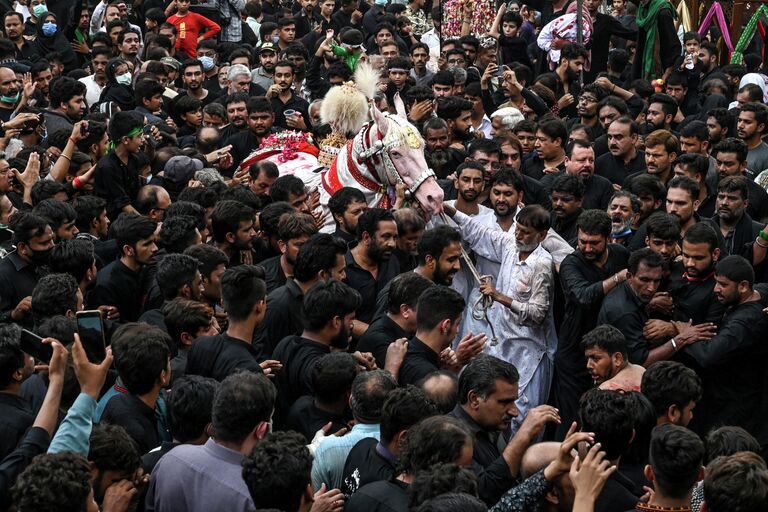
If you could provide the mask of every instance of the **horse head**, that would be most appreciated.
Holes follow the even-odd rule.
[[[376,124],[381,137],[382,157],[387,178],[390,185],[394,185],[401,181],[405,184],[421,205],[424,210],[432,214],[442,213],[444,193],[438,184],[434,173],[427,165],[424,155],[425,143],[423,138],[418,131],[407,119],[404,104],[398,93],[395,98],[396,115],[382,113],[374,104],[371,109],[373,119]]]

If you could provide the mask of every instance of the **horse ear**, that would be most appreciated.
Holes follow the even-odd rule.
[[[381,133],[382,137],[387,133],[388,129],[388,125],[389,121],[381,111],[376,107],[375,103],[371,103],[371,109],[372,117],[377,126],[379,132]]]
[[[400,92],[396,92],[394,96],[394,104],[397,114],[403,118],[407,118],[406,108],[402,99],[399,93]]]

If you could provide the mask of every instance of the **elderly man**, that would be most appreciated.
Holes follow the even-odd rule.
[[[514,107],[506,107],[496,110],[491,116],[491,136],[495,137],[505,130],[512,132],[519,122],[524,120],[524,117],[520,110]]]

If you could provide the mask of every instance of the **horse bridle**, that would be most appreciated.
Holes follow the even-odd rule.
[[[389,154],[389,150],[405,145],[397,137],[386,143],[381,139],[379,133],[379,138],[369,147],[365,149],[364,142],[364,137],[355,138],[354,144],[354,149],[361,161],[365,161],[370,159],[375,156],[380,156],[383,165],[380,167],[375,167],[379,179],[382,183],[397,184],[404,184],[405,182],[397,171],[395,166]],[[421,185],[431,177],[436,178],[435,172],[431,169],[427,168],[414,179],[413,184],[407,188],[413,196]],[[385,117],[394,124],[400,126],[399,120],[389,114],[385,114]]]

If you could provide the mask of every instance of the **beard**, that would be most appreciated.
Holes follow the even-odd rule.
[[[438,177],[442,179],[446,178],[450,170],[446,168],[451,157],[446,149],[436,149],[432,151],[425,151],[424,154],[428,167],[432,169]]]
[[[526,253],[530,253],[534,251],[539,245],[539,243],[534,243],[526,244],[518,242],[516,242],[518,252]]]
[[[378,263],[384,262],[389,260],[392,254],[392,249],[384,249],[376,243],[372,243],[369,247],[368,252],[368,257],[372,260]]]
[[[350,334],[348,329],[346,325],[342,325],[340,329],[338,334],[333,337],[330,342],[331,347],[338,349],[344,350],[348,348],[349,344],[349,340]]]
[[[465,202],[471,203],[477,199],[479,194],[476,190],[471,188],[466,190],[459,190],[458,193],[462,198]]]
[[[437,265],[434,272],[433,277],[433,282],[439,285],[447,286],[451,286],[456,272],[452,270],[448,272],[443,272],[439,265]]]
[[[620,216],[616,216],[611,219],[612,223],[616,222],[620,222],[621,224],[617,226],[612,225],[611,235],[615,235],[622,234],[631,228],[632,221],[630,217],[630,219],[625,220]]]

